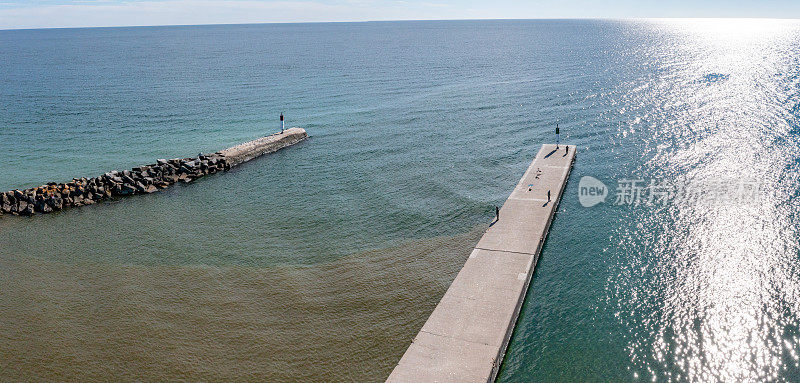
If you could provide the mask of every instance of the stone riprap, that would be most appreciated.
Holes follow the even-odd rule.
[[[156,163],[121,171],[112,171],[96,177],[88,178],[76,178],[66,183],[58,183],[52,182],[38,187],[22,190],[13,190],[0,194],[0,215],[7,214],[26,216],[49,213],[62,210],[67,208],[94,204],[100,201],[138,194],[149,194],[166,188],[178,182],[188,183],[206,175],[228,170],[232,167],[264,154],[273,152],[301,141],[307,137],[305,130],[297,127],[239,145],[216,153],[187,158],[159,159]]]

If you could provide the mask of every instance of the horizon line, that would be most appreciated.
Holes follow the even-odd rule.
[[[375,20],[356,20],[302,21],[238,23],[216,23],[194,24],[190,23],[182,24],[155,24],[125,25],[58,27],[20,28],[0,28],[0,32],[5,31],[61,30],[70,29],[101,29],[124,28],[175,27],[224,26],[269,25],[300,24],[330,24],[400,22],[440,22],[463,21],[523,21],[592,20],[604,21],[665,20],[719,20],[723,19],[734,20],[765,20],[788,21],[798,21],[800,18],[749,17],[567,17],[563,18],[557,17],[550,18],[478,18],[446,19],[397,19]]]

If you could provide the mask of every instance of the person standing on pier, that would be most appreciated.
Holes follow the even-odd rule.
[[[282,112],[281,112],[280,116],[281,128],[281,133],[285,132],[284,131],[284,116]]]
[[[495,222],[499,221],[499,207],[495,206],[496,213],[496,217]]]

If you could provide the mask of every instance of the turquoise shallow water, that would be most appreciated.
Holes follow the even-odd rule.
[[[160,193],[31,219],[0,217],[0,320],[0,359],[8,361],[0,375],[25,380],[119,376],[135,379],[228,379],[242,374],[229,366],[245,366],[254,380],[381,380],[387,375],[446,288],[499,204],[505,199],[542,143],[553,141],[552,127],[559,122],[563,141],[578,145],[578,159],[546,244],[500,376],[500,381],[718,381],[795,381],[798,377],[800,291],[797,248],[798,74],[800,23],[770,20],[576,21],[571,20],[348,23],[0,31],[0,189],[23,188],[231,146],[275,130],[280,111],[312,135],[307,142],[221,174]],[[678,182],[706,195],[738,179],[757,180],[762,188],[750,198],[723,204],[696,198],[652,206],[613,205],[618,179]],[[597,177],[612,190],[605,203],[587,209],[578,202],[578,182],[583,175]],[[31,328],[28,321],[44,318],[43,324]]]

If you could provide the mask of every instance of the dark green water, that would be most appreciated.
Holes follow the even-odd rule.
[[[578,159],[542,255],[499,380],[504,381],[796,381],[800,293],[797,246],[798,84],[800,24],[786,21],[700,20],[694,21],[487,21],[356,23],[0,31],[0,189],[22,188],[230,146],[275,130],[279,111],[311,134],[309,141],[218,175],[160,193],[29,219],[0,217],[0,376],[6,380],[87,380],[117,377],[128,380],[382,380],[387,376],[446,289],[491,218],[493,207],[503,202],[542,143],[553,141],[552,127],[559,122],[563,141],[578,145]],[[725,204],[690,198],[656,206],[613,204],[618,179],[679,181],[706,195],[717,190],[710,186],[742,179],[759,181],[761,188],[752,198]],[[578,182],[583,175],[597,177],[612,190],[605,203],[587,209],[578,202]]]

